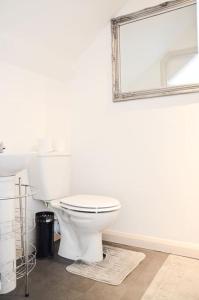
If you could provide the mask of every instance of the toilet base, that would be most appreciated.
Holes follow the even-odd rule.
[[[56,200],[57,201],[52,201],[51,206],[55,213],[58,219],[60,227],[61,238],[60,243],[58,254],[59,255],[65,258],[73,260],[80,260],[88,263],[99,262],[103,260],[102,233],[108,226],[110,226],[118,215],[119,210],[117,210],[101,213],[93,213],[78,211],[74,211],[69,209],[65,209],[60,205],[60,201]]]
[[[84,232],[80,232],[76,237],[75,241],[68,240],[63,234],[61,237],[60,244],[58,254],[59,255],[65,258],[73,260],[80,260],[89,263],[102,261],[103,259],[102,235],[102,233],[92,233],[88,234]]]

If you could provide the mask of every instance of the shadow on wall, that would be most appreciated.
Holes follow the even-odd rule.
[[[109,109],[116,111],[121,111],[140,110],[162,109],[168,108],[188,106],[190,105],[199,104],[199,98],[197,93],[189,93],[191,94],[186,94],[186,96],[182,94],[173,96],[167,96],[152,98],[137,100],[133,100],[115,103],[110,103],[110,98],[108,102]]]

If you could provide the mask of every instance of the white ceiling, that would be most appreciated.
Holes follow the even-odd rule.
[[[75,62],[90,44],[98,33],[109,21],[127,0],[16,0],[0,0],[0,60],[12,64],[22,67],[27,68],[32,71],[62,80],[68,78]]]

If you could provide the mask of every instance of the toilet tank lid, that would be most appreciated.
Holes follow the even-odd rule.
[[[67,197],[63,199],[61,199],[60,203],[64,205],[67,205],[75,207],[95,209],[98,208],[107,208],[116,207],[120,206],[120,202],[116,199],[109,197],[104,196],[88,195],[74,195],[76,196]]]

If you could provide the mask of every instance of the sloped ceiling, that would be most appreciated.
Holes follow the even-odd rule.
[[[126,0],[16,0],[0,0],[0,61],[4,61],[59,80],[64,80],[70,77],[75,62],[78,58],[92,42],[101,29],[107,24],[112,16],[122,7]]]

